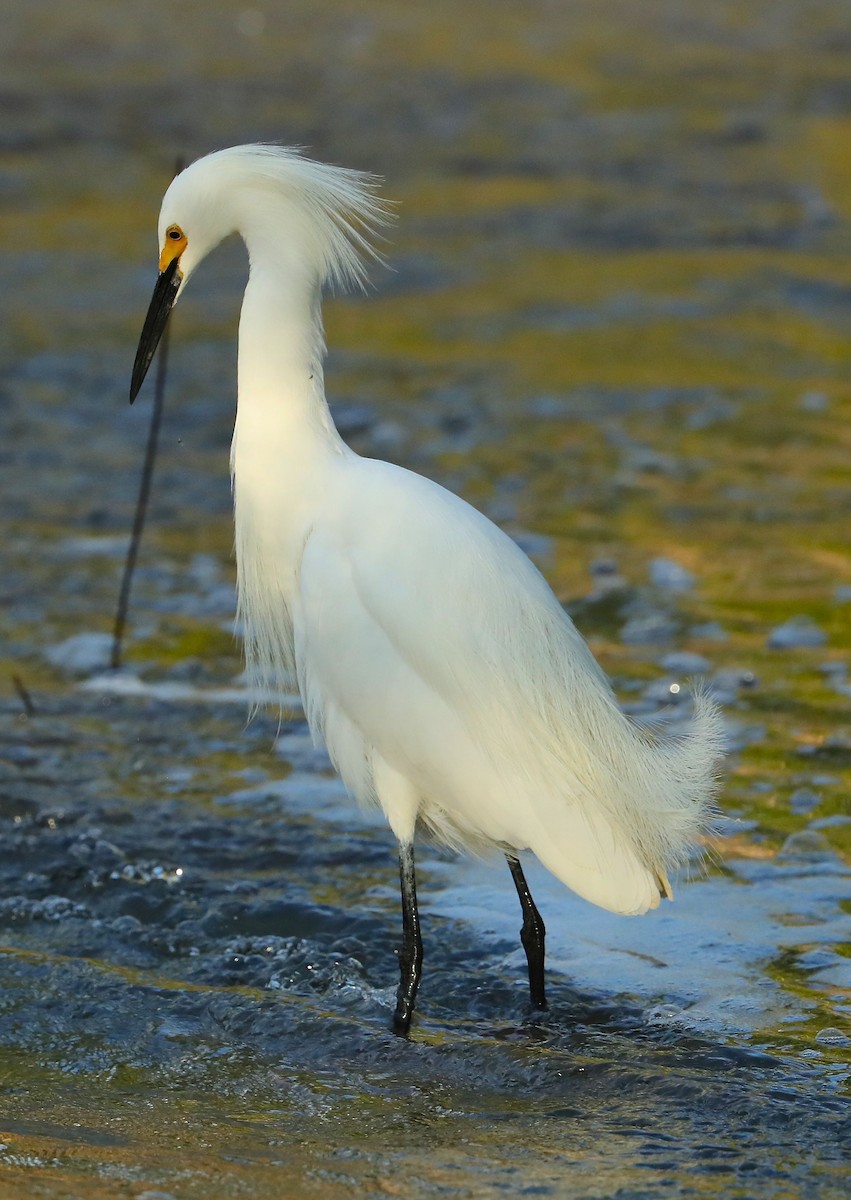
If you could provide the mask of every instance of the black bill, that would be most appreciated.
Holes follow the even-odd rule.
[[[167,323],[170,312],[181,284],[182,276],[178,268],[178,258],[174,258],[159,275],[144,323],[132,372],[129,403],[133,403],[141,388]]]

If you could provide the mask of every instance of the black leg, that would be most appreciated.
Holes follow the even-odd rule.
[[[403,922],[403,937],[399,952],[400,980],[393,1023],[394,1033],[404,1036],[408,1034],[421,975],[423,951],[416,895],[413,843],[400,843],[399,854]]]
[[[520,862],[516,857],[506,854],[506,858],[520,901],[523,917],[523,923],[520,936],[527,957],[531,1004],[538,1009],[547,1009],[544,981],[545,942],[545,926],[531,895]]]

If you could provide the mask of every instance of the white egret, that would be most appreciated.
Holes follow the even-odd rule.
[[[380,805],[399,844],[403,928],[394,1030],[408,1033],[421,972],[422,946],[415,888],[414,837],[418,825],[449,846],[504,852],[520,899],[532,1004],[545,1008],[543,925],[516,854],[529,848],[557,878],[587,900],[619,914],[642,914],[670,895],[669,870],[683,860],[708,819],[720,755],[720,716],[708,698],[697,696],[690,732],[681,738],[653,738],[622,715],[605,675],[542,576],[508,536],[467,503],[427,479],[393,465],[357,456],[340,438],[329,413],[323,383],[324,342],[320,300],[323,284],[360,285],[383,210],[370,176],[310,161],[294,150],[253,144],[219,151],[195,162],[173,180],[163,199],[158,228],[159,273],[132,375],[131,401],[138,392],[174,302],[198,264],[227,235],[239,233],[251,261],[239,327],[238,400],[231,456],[239,604],[249,668],[258,681],[278,686],[294,672],[313,736],[323,740],[347,788],[361,803]]]

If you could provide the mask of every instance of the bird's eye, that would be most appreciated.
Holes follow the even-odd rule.
[[[165,231],[159,259],[159,272],[165,271],[169,264],[178,262],[188,245],[188,241],[185,234],[180,226],[172,223]]]

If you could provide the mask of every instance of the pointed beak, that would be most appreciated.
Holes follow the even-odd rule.
[[[132,372],[129,403],[133,403],[141,388],[165,328],[183,278],[178,257],[173,257],[159,274],[143,327]]]

